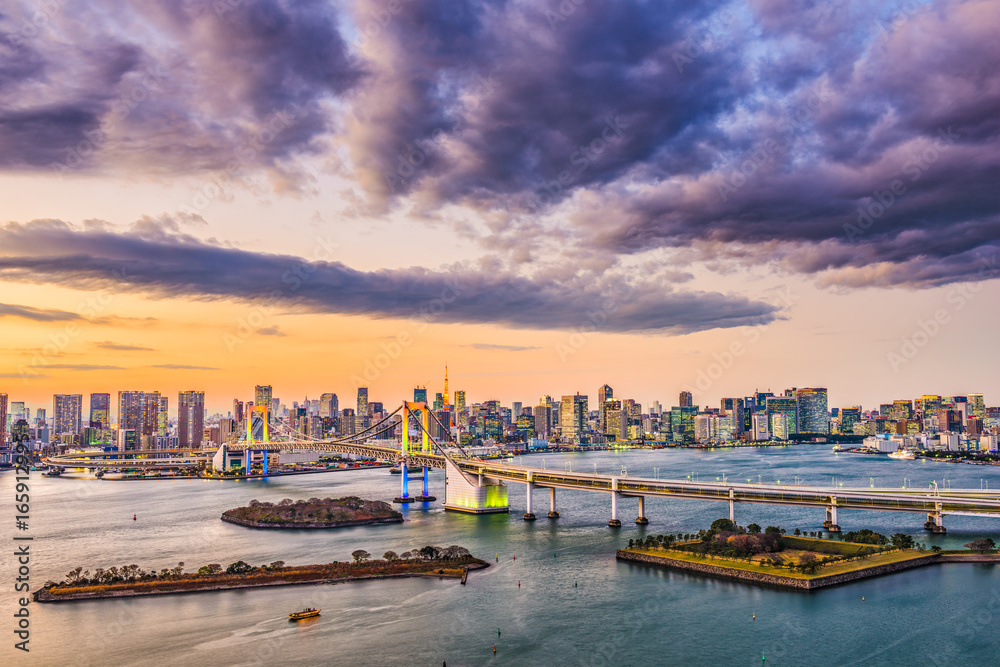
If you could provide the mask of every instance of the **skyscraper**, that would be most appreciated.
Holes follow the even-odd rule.
[[[197,447],[201,445],[204,433],[204,419],[205,415],[203,391],[185,391],[179,393],[178,410],[178,442],[181,447]]]
[[[456,390],[455,395],[455,407],[456,411],[460,412],[466,408],[466,392],[463,390]]]
[[[691,407],[693,404],[693,396],[691,392],[685,391],[681,391],[679,395],[679,407]]]
[[[5,393],[0,393],[0,445],[6,444],[7,438],[7,422],[8,400],[8,395]]]
[[[167,396],[158,396],[157,424],[156,435],[161,436],[168,436],[169,418],[168,414],[169,410],[169,400]]]
[[[415,387],[413,393],[413,401],[417,403],[427,403],[427,392],[426,387]]]
[[[587,422],[587,397],[576,394],[562,396],[560,407],[560,418],[561,436],[564,441],[573,443],[580,442],[581,437],[585,430]]]
[[[613,390],[609,385],[605,384],[598,389],[599,428],[600,433],[607,433],[608,431],[606,427],[604,404],[613,398]]]
[[[546,404],[541,404],[535,407],[534,414],[534,429],[536,437],[541,438],[547,438],[550,432],[550,425],[551,421],[550,412],[550,407]]]
[[[137,440],[143,436],[151,436],[158,433],[159,427],[160,392],[120,391],[118,399],[118,422],[120,430],[135,430]]]
[[[967,395],[969,415],[981,419],[986,419],[986,409],[983,394],[979,393],[971,393]]]
[[[766,409],[769,420],[769,426],[771,434],[785,440],[791,435],[798,433],[797,413],[798,415],[797,399],[793,397],[768,397],[766,401]]]
[[[55,434],[59,436],[65,434],[80,434],[82,427],[82,395],[78,394],[69,395],[57,394],[53,398],[54,408]]]
[[[272,409],[273,393],[271,385],[256,385],[255,390],[254,405],[261,407],[268,411],[268,422],[270,419]]]
[[[320,396],[318,415],[321,418],[334,418],[339,416],[339,403],[337,395],[334,393],[325,393]]]
[[[797,429],[799,433],[827,435],[830,431],[829,425],[830,419],[828,408],[828,396],[826,388],[800,388],[796,390],[797,408]]]
[[[745,414],[744,416],[745,404],[743,398],[721,398],[721,411],[732,418],[732,431],[733,435],[738,436],[745,431]]]
[[[91,428],[100,429],[106,429],[110,428],[110,393],[92,393],[90,396],[90,415],[89,420]]]

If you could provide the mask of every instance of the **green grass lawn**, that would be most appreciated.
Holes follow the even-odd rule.
[[[856,561],[835,563],[822,566],[817,570],[816,574],[810,575],[789,569],[760,565],[756,563],[748,564],[745,560],[741,561],[722,558],[711,558],[686,552],[649,548],[624,549],[624,551],[674,559],[688,562],[712,565],[804,580],[855,571],[886,564],[900,562],[930,555],[930,553],[913,550],[895,551],[866,557]]]
[[[784,535],[782,541],[788,549],[798,549],[826,555],[856,556],[862,549],[871,548],[877,548],[873,545],[837,541]]]

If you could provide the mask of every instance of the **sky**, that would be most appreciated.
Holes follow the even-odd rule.
[[[349,2],[270,0],[173,1],[61,0],[40,5],[13,0],[0,9],[0,393],[45,408],[54,393],[205,390],[208,409],[226,411],[234,398],[252,399],[254,384],[270,384],[285,403],[333,391],[349,406],[360,384],[388,406],[410,396],[415,385],[442,392],[444,368],[470,399],[535,404],[542,395],[590,394],[608,382],[619,396],[671,406],[688,389],[701,406],[760,390],[826,386],[833,408],[935,394],[985,393],[989,405],[1000,403],[995,335],[1000,325],[1000,41],[1000,1],[867,1],[743,0],[736,2],[368,0]]]

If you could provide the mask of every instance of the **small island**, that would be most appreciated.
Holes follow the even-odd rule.
[[[183,561],[173,568],[147,572],[135,564],[118,567],[98,568],[92,573],[79,567],[69,572],[64,580],[58,583],[50,581],[32,595],[36,602],[52,602],[214,591],[286,585],[334,583],[359,580],[416,577],[459,577],[464,584],[469,571],[490,567],[488,562],[473,557],[467,549],[457,546],[443,548],[429,545],[419,549],[400,553],[386,551],[381,560],[372,560],[369,552],[359,549],[351,553],[353,561],[314,565],[286,566],[282,560],[259,566],[253,566],[241,560],[224,568],[219,564],[209,564],[201,567],[195,572],[185,572]]]
[[[293,501],[287,498],[276,504],[252,500],[248,506],[227,510],[221,516],[221,520],[247,527],[272,529],[281,528],[311,529],[316,528],[336,528],[387,523],[403,523],[403,515],[386,502],[374,500],[366,500],[353,496],[336,499],[330,498]]]
[[[617,550],[617,559],[639,562],[765,585],[804,590],[812,590],[935,563],[956,562],[1000,562],[991,539],[980,539],[967,544],[969,552],[926,551],[916,545],[912,537],[898,532],[890,538],[867,529],[843,534],[843,541],[825,540],[812,537],[787,535],[780,527],[770,526],[763,530],[756,523],[744,528],[727,519],[718,519],[707,529],[694,534],[649,536],[640,541],[630,540],[628,549]]]

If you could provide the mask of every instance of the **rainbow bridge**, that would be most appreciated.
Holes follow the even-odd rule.
[[[245,441],[221,446],[214,458],[225,466],[232,456],[243,461],[262,460],[266,474],[267,453],[304,450],[347,454],[393,462],[402,468],[400,495],[394,501],[404,503],[430,500],[428,469],[445,469],[445,509],[475,514],[509,512],[508,486],[512,483],[525,484],[527,502],[524,520],[535,520],[533,497],[535,489],[549,489],[549,518],[557,519],[556,489],[565,489],[603,493],[610,495],[610,526],[620,526],[619,505],[625,499],[636,498],[638,507],[637,524],[648,524],[644,503],[646,497],[684,498],[728,503],[729,518],[735,521],[736,503],[808,506],[826,509],[825,529],[839,533],[838,509],[905,512],[926,514],[925,529],[944,534],[944,515],[1000,518],[1000,491],[963,489],[931,490],[827,487],[769,484],[718,483],[640,478],[622,475],[560,471],[471,457],[456,443],[438,443],[430,435],[428,421],[435,416],[424,404],[407,402],[376,424],[356,434],[336,439],[305,439],[285,428],[284,440],[269,442]],[[85,452],[48,457],[44,463],[54,467],[122,467],[123,461],[106,459],[109,454]],[[412,443],[409,428],[404,428],[398,443],[376,437],[399,427],[392,417],[402,411],[408,424],[417,424],[419,440]],[[408,469],[423,468],[422,495],[410,495]],[[148,459],[148,466],[164,466],[177,459]]]

